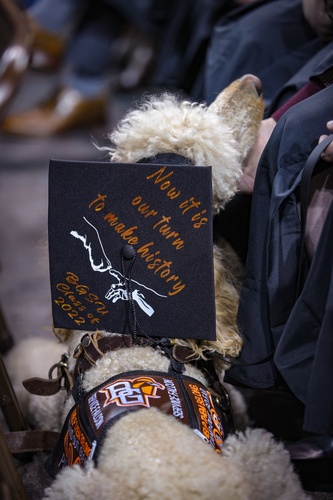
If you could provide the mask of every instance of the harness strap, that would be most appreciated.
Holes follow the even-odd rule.
[[[22,381],[23,385],[28,392],[35,395],[46,396],[54,395],[62,389],[66,389],[69,394],[72,390],[74,381],[68,367],[68,361],[69,357],[67,353],[65,353],[61,356],[61,360],[50,368],[49,373],[49,378],[47,379],[37,377],[33,377]],[[53,379],[53,373],[56,368],[57,370],[57,376]]]
[[[36,377],[24,380],[22,383],[26,390],[32,394],[43,396],[47,396],[54,395],[62,389],[66,389],[68,393],[72,392],[74,384],[86,370],[95,365],[96,361],[106,353],[112,351],[122,348],[136,346],[150,346],[155,347],[159,346],[169,357],[171,362],[171,369],[179,372],[183,371],[181,364],[189,363],[198,360],[198,355],[189,347],[176,344],[174,346],[168,338],[164,344],[164,339],[156,339],[148,337],[133,337],[132,335],[126,334],[109,337],[104,336],[97,331],[92,334],[88,333],[83,336],[80,343],[74,352],[74,356],[77,360],[73,374],[69,372],[67,363],[68,355],[64,354],[60,362],[52,367],[49,372],[49,378],[47,379]],[[207,351],[206,355],[208,359],[212,359],[217,358],[230,365],[251,366],[267,362],[272,358],[274,353],[270,353],[267,357],[251,362],[243,362],[234,357],[224,356],[215,352],[211,353]],[[53,379],[52,374],[55,368],[57,368],[57,376]]]
[[[212,357],[219,359],[225,363],[230,365],[243,366],[253,366],[263,364],[272,359],[275,351],[273,351],[263,358],[257,359],[253,361],[247,362],[242,361],[236,358],[229,356],[224,356],[218,353],[214,353]]]
[[[52,366],[49,372],[49,379],[34,377],[23,380],[22,384],[28,392],[35,395],[46,396],[54,395],[62,389],[66,389],[69,394],[72,391],[74,383],[85,371],[95,365],[96,361],[106,353],[112,351],[122,348],[136,346],[150,346],[155,347],[158,345],[163,346],[163,339],[155,339],[147,337],[134,337],[128,334],[113,336],[105,336],[97,331],[93,333],[88,333],[83,336],[80,343],[75,350],[73,355],[77,360],[74,373],[69,372],[67,363],[68,359],[68,354],[63,354],[60,362]],[[177,345],[172,346],[168,338],[166,347],[171,346],[171,354],[174,359],[180,363],[187,363],[196,360],[197,356],[191,348],[185,346]],[[53,378],[53,372],[57,368],[57,376]]]
[[[74,371],[74,380],[85,371],[95,365],[96,361],[100,358],[107,352],[116,350],[122,348],[136,346],[151,346],[156,345],[156,340],[146,337],[134,337],[131,335],[127,334],[112,336],[105,336],[97,331],[93,333],[88,333],[83,336],[80,343],[74,351],[73,357],[77,359],[76,365]]]
[[[14,454],[27,453],[46,451],[52,451],[56,445],[60,435],[60,432],[32,430],[27,430],[25,431],[17,431],[5,433],[4,436],[10,452]]]

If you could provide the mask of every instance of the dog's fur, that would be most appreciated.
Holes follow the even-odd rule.
[[[99,455],[98,467],[90,461],[83,469],[76,465],[63,469],[45,493],[45,499],[86,498],[145,500],[225,499],[282,500],[302,499],[306,497],[292,468],[287,451],[262,429],[248,429],[228,436],[220,455],[195,435],[192,430],[174,418],[155,409],[130,413],[119,420],[108,430]],[[242,163],[254,141],[263,111],[262,97],[258,91],[259,82],[249,75],[235,82],[218,96],[210,107],[179,101],[172,95],[149,98],[141,107],[129,113],[110,136],[112,145],[108,150],[113,162],[134,162],[163,153],[176,153],[190,159],[194,165],[213,166],[213,210],[216,214],[235,193],[242,171]],[[58,429],[74,402],[70,396],[62,406],[59,401],[63,394],[45,398],[24,394],[20,381],[33,376],[45,376],[45,370],[58,359],[64,344],[51,344],[52,340],[30,339],[14,349],[7,359],[7,366],[23,409],[35,428]],[[215,249],[215,280],[217,323],[217,341],[177,340],[180,344],[189,345],[200,359],[207,351],[237,357],[243,344],[236,325],[238,294],[234,278],[225,265],[230,259],[225,250]],[[168,371],[169,359],[160,350],[149,347],[131,347],[106,353],[85,374],[83,381],[84,389],[89,390],[117,374],[134,370],[147,370]],[[57,336],[67,344],[70,356],[85,332],[57,330]],[[193,365],[186,363],[186,374],[207,385],[206,375]],[[222,382],[224,365],[218,361],[214,368]],[[71,357],[70,363],[73,369],[75,360]],[[103,331],[104,335],[118,335]],[[23,352],[27,361],[22,363]]]

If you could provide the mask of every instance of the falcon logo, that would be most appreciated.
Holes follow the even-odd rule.
[[[107,406],[112,403],[122,407],[127,406],[141,406],[150,407],[149,398],[161,398],[157,394],[158,389],[162,390],[166,389],[164,385],[157,382],[152,377],[137,377],[139,378],[128,379],[120,379],[115,382],[108,385],[99,391],[100,393],[104,393],[106,397],[103,407]]]

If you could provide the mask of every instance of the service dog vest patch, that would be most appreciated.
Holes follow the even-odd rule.
[[[86,394],[73,406],[66,419],[58,442],[56,447],[46,462],[45,467],[48,473],[53,477],[61,470],[67,466],[75,464],[83,465],[92,459],[97,460],[98,446],[103,439],[108,428],[119,418],[126,415],[128,411],[155,407],[168,414],[172,415],[179,420],[193,429],[195,433],[212,446],[219,454],[226,436],[223,426],[222,411],[218,404],[214,394],[198,381],[185,375],[156,372],[133,371],[120,374],[110,379]]]

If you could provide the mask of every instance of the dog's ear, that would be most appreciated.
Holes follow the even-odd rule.
[[[209,110],[221,116],[221,118],[231,129],[237,142],[239,143],[239,149],[244,159],[255,140],[259,126],[263,117],[264,105],[261,81],[256,76],[248,74],[234,81],[219,94],[213,103],[209,106]]]

